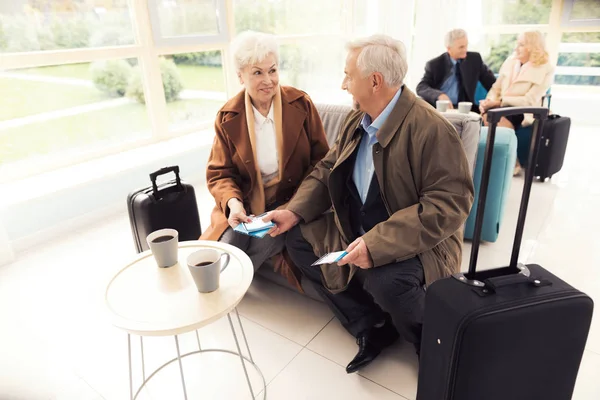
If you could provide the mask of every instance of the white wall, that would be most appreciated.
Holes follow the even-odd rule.
[[[146,155],[133,165],[125,165],[134,155],[132,150],[130,158],[126,152],[120,155],[125,161],[116,163],[116,170],[105,174],[100,173],[92,179],[72,185],[65,185],[61,176],[75,176],[77,167],[73,167],[70,171],[58,171],[50,174],[43,180],[50,180],[50,187],[57,181],[57,190],[49,190],[39,181],[21,186],[2,187],[1,193],[17,193],[32,189],[33,195],[16,201],[9,202],[0,208],[0,265],[10,262],[14,258],[14,254],[47,239],[64,228],[71,229],[76,221],[91,221],[87,215],[103,218],[107,212],[125,212],[127,208],[127,195],[134,190],[151,185],[148,174],[165,166],[179,165],[182,179],[191,182],[204,181],[206,165],[210,149],[210,144],[204,143],[194,146],[180,145],[179,151],[172,153],[165,151],[170,145],[163,143],[154,145],[163,156]],[[42,193],[35,193],[37,187]],[[84,177],[92,174],[84,173]]]
[[[5,230],[1,218],[0,220],[0,266],[7,264],[13,261],[15,257],[13,252],[12,247],[7,234]]]

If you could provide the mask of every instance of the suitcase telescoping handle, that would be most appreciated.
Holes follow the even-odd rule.
[[[181,180],[179,174],[179,166],[171,166],[169,167],[164,167],[159,170],[149,174],[149,176],[152,182],[153,192],[155,196],[158,194],[157,179],[158,176],[166,174],[174,171],[176,178],[176,183],[178,187],[182,186]]]
[[[497,124],[502,117],[520,114],[533,114],[534,118],[533,131],[531,137],[528,165],[533,166],[537,157],[543,125],[548,116],[548,109],[543,107],[509,107],[489,110],[486,115],[489,125],[483,165],[474,231],[468,275],[468,279],[474,279],[476,268],[488,187]],[[524,188],[522,195],[509,269],[513,273],[521,272],[517,265],[532,183],[534,176],[534,168],[526,168]]]

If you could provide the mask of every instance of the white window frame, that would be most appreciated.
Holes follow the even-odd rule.
[[[164,0],[148,0],[148,8],[153,36],[155,46],[162,47],[186,46],[227,43],[229,40],[229,32],[227,28],[227,14],[225,0],[214,0],[217,23],[217,34],[195,34],[175,36],[171,37],[163,35],[161,31],[160,18],[160,14],[157,2]]]
[[[580,32],[600,32],[600,24],[591,23],[583,24],[578,23],[576,24],[564,25],[564,17],[569,15],[575,0],[553,0],[551,6],[551,11],[548,24],[526,25],[508,24],[484,26],[483,30],[483,34],[519,34],[532,29],[538,30],[546,35],[546,44],[548,52],[550,56],[550,63],[555,66],[558,60],[558,56],[560,52],[563,33]],[[562,74],[579,75],[577,68],[581,67],[558,67],[556,72],[562,72]],[[589,69],[580,70],[588,75],[592,73]],[[596,70],[600,71],[599,66]]]
[[[0,71],[10,69],[27,68],[88,62],[110,59],[137,58],[141,67],[146,100],[146,109],[152,135],[148,138],[133,142],[127,142],[109,149],[95,150],[78,158],[65,159],[50,165],[25,165],[25,168],[15,168],[15,174],[0,176],[0,181],[17,179],[54,169],[72,165],[195,132],[204,130],[210,135],[214,121],[198,121],[193,125],[178,129],[169,127],[166,105],[160,74],[159,57],[181,53],[220,50],[222,55],[223,72],[226,88],[226,97],[230,98],[241,89],[231,57],[229,39],[236,34],[233,4],[233,0],[214,0],[218,8],[219,24],[219,35],[197,35],[169,38],[161,38],[160,34],[155,0],[127,0],[132,22],[132,29],[136,40],[135,44],[115,47],[89,48],[18,53],[0,53]],[[538,25],[507,25],[485,26],[481,33],[486,34],[517,34],[529,29],[537,29],[545,33],[552,63],[556,63],[561,46],[562,34],[566,32],[600,32],[600,24],[593,23],[588,25],[576,24],[563,25],[563,19],[574,0],[553,0],[549,23]],[[336,37],[344,39],[354,36],[355,0],[343,0],[342,5],[345,12],[342,31],[337,34],[282,35],[278,37],[282,44],[296,43],[306,39]],[[384,21],[384,25],[393,25],[392,15]],[[376,0],[383,5],[389,5],[389,0]],[[408,55],[411,43],[406,43]],[[586,70],[587,75],[596,72]],[[415,10],[414,3],[411,11]]]
[[[562,15],[561,26],[564,27],[600,27],[600,18],[595,18],[575,20],[571,20],[570,17],[576,0],[564,0],[564,6]]]
[[[132,30],[137,43],[133,45],[14,53],[0,53],[0,71],[6,70],[92,62],[113,59],[137,58],[142,71],[142,78],[146,102],[146,110],[151,129],[151,137],[130,142],[125,142],[121,145],[99,150],[93,150],[80,155],[50,163],[18,163],[9,170],[5,169],[0,177],[0,183],[24,178],[54,169],[64,168],[109,155],[156,143],[161,141],[204,130],[209,130],[215,120],[197,121],[192,125],[181,128],[169,129],[166,104],[160,71],[159,56],[182,53],[218,50],[222,51],[223,69],[227,97],[231,96],[234,90],[228,77],[232,74],[233,66],[228,55],[228,43],[226,39],[234,29],[230,24],[226,24],[227,29],[218,41],[212,40],[201,41],[206,36],[198,36],[195,43],[186,43],[178,40],[176,45],[156,46],[153,41],[152,25],[148,3],[144,0],[127,0],[132,23]],[[225,6],[233,0],[217,0],[223,10],[228,10]],[[219,15],[229,15],[229,11],[222,11]]]

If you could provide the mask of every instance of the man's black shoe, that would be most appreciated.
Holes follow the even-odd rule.
[[[384,348],[389,346],[395,342],[399,336],[392,323],[387,322],[386,324],[378,328],[371,328],[358,336],[357,341],[359,348],[357,353],[353,360],[347,365],[346,370],[347,373],[353,373],[367,365],[377,357]]]

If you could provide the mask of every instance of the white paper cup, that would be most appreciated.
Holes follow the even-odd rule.
[[[209,293],[218,289],[220,282],[220,274],[227,268],[230,258],[229,253],[210,248],[204,248],[196,251],[189,255],[187,259],[188,267],[199,292],[204,293]]]
[[[178,231],[174,229],[162,229],[153,232],[147,236],[147,242],[158,265],[161,268],[173,266],[178,262]]]
[[[471,111],[472,107],[472,102],[459,102],[458,105],[458,111],[461,113],[467,114]]]
[[[436,103],[436,109],[440,112],[446,112],[448,109],[450,105],[450,101],[446,100],[437,100]]]

